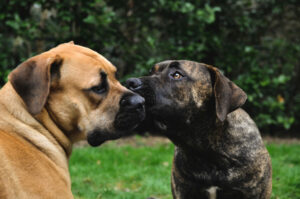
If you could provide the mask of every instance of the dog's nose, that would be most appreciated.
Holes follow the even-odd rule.
[[[142,86],[142,81],[138,78],[131,78],[127,80],[126,83],[126,87],[131,90],[134,91],[138,89]]]
[[[142,109],[145,103],[145,99],[142,97],[136,94],[132,94],[134,95],[126,95],[121,99],[120,104],[121,107],[124,107],[132,109],[136,109],[140,108]]]

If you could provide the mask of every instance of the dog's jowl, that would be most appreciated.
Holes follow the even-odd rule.
[[[37,198],[50,199],[59,198],[64,199],[73,198],[71,191],[71,184],[68,169],[68,161],[73,143],[86,138],[91,145],[96,146],[109,139],[115,139],[121,136],[127,131],[133,129],[144,117],[144,99],[121,85],[115,78],[116,68],[101,55],[87,48],[70,43],[65,43],[46,52],[31,58],[21,64],[10,73],[8,82],[0,91],[0,198],[8,198],[33,199]]]
[[[245,111],[240,108],[245,102],[247,97],[244,91],[223,75],[214,67],[190,61],[174,61],[161,62],[154,66],[150,75],[140,78],[132,78],[127,81],[127,87],[144,97],[146,106],[146,119],[136,130],[141,131],[148,131],[166,136],[176,145],[172,173],[172,187],[173,197],[177,199],[269,199],[272,187],[271,183],[272,175],[270,157],[264,145],[257,126]]]

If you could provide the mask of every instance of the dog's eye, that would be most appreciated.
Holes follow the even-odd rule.
[[[102,85],[96,86],[95,86],[90,89],[97,94],[101,94],[105,93],[107,89],[105,88],[107,87],[104,87]]]
[[[180,72],[176,71],[175,73],[171,74],[171,77],[176,80],[178,80],[182,78],[183,76]]]

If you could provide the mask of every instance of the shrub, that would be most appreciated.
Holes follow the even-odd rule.
[[[228,0],[221,1],[173,0],[136,1],[132,0],[122,1],[113,0],[73,1],[56,1],[36,0],[26,1],[10,0],[0,2],[0,51],[0,82],[3,84],[9,71],[27,58],[50,48],[60,43],[73,40],[78,44],[87,46],[101,53],[115,64],[118,68],[118,76],[122,81],[131,76],[146,75],[154,63],[168,59],[188,59],[215,65],[247,92],[248,98],[245,108],[252,115],[263,132],[272,132],[284,130],[297,130],[300,125],[300,83],[299,70],[300,47],[298,34],[300,30],[299,16],[300,2],[296,0],[242,0],[238,1]]]

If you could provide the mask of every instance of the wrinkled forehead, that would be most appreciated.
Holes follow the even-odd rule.
[[[63,59],[63,64],[60,70],[60,80],[61,84],[70,85],[74,85],[74,84],[78,87],[86,89],[100,84],[104,80],[108,80],[109,84],[119,84],[118,80],[115,77],[116,69],[106,58],[94,51],[88,48],[82,46],[71,44],[62,44],[46,52],[48,54],[57,55]]]
[[[113,78],[116,71],[116,67],[109,61],[104,57],[98,53],[88,48],[81,46],[73,44],[65,43],[67,44],[62,44],[52,49],[51,50],[51,51],[61,55],[63,56],[63,58],[67,59],[72,62],[79,63],[81,64],[76,64],[82,67],[86,68],[87,71],[91,66],[94,70],[105,72],[108,76],[113,76]]]
[[[169,66],[171,62],[172,64],[172,62],[176,60],[168,60],[166,61],[160,62],[154,65],[151,70],[151,73],[157,73],[161,72]]]
[[[207,68],[206,64],[196,62],[192,61],[184,60],[168,60],[166,61],[160,62],[156,64],[152,67],[151,73],[159,73],[165,70],[172,68],[178,69],[183,71],[187,74],[192,78],[198,79],[199,77],[203,78],[203,76],[210,76],[210,74]]]

